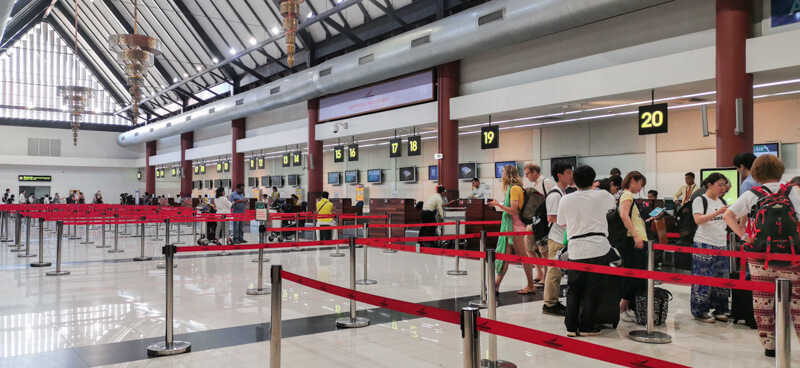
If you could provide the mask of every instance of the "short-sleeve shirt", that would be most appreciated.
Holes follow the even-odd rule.
[[[547,194],[545,203],[548,216],[558,216],[558,212],[560,201],[565,194],[563,190],[558,186],[556,186],[552,189],[557,191],[559,193],[552,193],[548,192]],[[557,222],[552,224],[548,237],[550,240],[563,245],[564,234],[565,232],[564,227],[560,225]]]
[[[510,196],[509,200],[512,201],[518,201],[518,209],[522,209],[522,208],[524,204],[524,197],[525,193],[522,187],[517,185],[515,185],[511,187],[510,192]]]
[[[740,218],[749,215],[750,211],[757,202],[759,197],[751,191],[747,191],[740,196],[728,209],[733,212],[736,218]],[[793,188],[789,191],[789,198],[796,211],[800,208],[800,196],[797,189]],[[767,188],[773,193],[775,193],[780,190],[780,183],[769,183],[762,185]]]
[[[232,212],[235,213],[244,213],[246,209],[246,202],[241,202],[236,204],[232,205]],[[245,195],[243,194],[239,194],[238,192],[234,191],[230,194],[230,198],[231,202],[234,202],[238,200],[245,199],[246,199]]]
[[[724,247],[726,244],[726,225],[721,214],[715,217],[708,222],[698,226],[693,241],[697,243],[703,243],[718,247]],[[703,198],[697,197],[692,203],[692,214],[698,214],[705,215],[713,213],[726,205],[718,198],[713,200],[704,195]],[[704,197],[709,205],[704,212],[703,199]]]
[[[633,193],[628,191],[624,191],[620,196],[619,200],[620,204],[626,201],[631,201],[632,211],[630,216],[633,223],[635,229],[640,239],[644,241],[648,239],[644,222],[639,211],[639,207],[635,205]],[[629,238],[634,236],[628,231]]]
[[[327,198],[323,198],[317,202],[316,209],[317,207],[317,214],[322,215],[331,215],[333,208],[333,203],[328,200]],[[319,218],[317,222],[331,222],[334,218]]]
[[[608,234],[608,225],[606,217],[608,211],[615,208],[616,204],[614,197],[606,191],[584,190],[580,190],[562,198],[559,204],[557,225],[565,226],[569,242],[569,250],[568,255],[570,260],[579,260],[605,256],[609,251],[611,246],[607,238]],[[597,233],[598,235],[582,237],[573,239],[574,236],[590,234],[588,233]]]
[[[758,185],[758,184],[752,177],[752,175],[748,175],[743,181],[740,188],[740,195],[741,195],[753,188],[753,187]]]

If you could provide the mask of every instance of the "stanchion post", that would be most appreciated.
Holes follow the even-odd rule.
[[[345,254],[340,252],[340,245],[341,244],[337,243],[335,245],[335,252],[331,253],[330,252],[330,257],[343,257],[346,255]],[[341,230],[335,230],[331,233],[335,232],[337,233]],[[342,238],[338,236],[337,235],[337,240]],[[340,226],[342,226],[338,223],[335,225]]]
[[[141,230],[140,243],[141,252],[139,257],[134,257],[133,260],[136,261],[148,261],[152,259],[152,257],[146,256],[145,255],[145,232],[146,234],[145,223],[146,218],[147,217],[143,216],[141,218],[141,222],[140,226]]]
[[[479,315],[479,308],[475,307],[463,307],[461,310],[461,331],[463,343],[464,368],[480,368],[480,361],[479,357],[480,347],[479,333],[477,327],[477,318]]]
[[[165,244],[162,251],[164,253],[166,262],[166,293],[166,315],[165,321],[166,325],[165,332],[165,341],[147,346],[148,355],[155,356],[175,355],[191,351],[191,343],[183,341],[173,341],[173,316],[174,312],[173,307],[173,274],[174,254],[176,251],[176,246],[169,244]],[[165,223],[169,224],[168,218]]]
[[[11,246],[19,249],[13,249],[11,250],[12,252],[19,251],[22,246],[21,241],[22,236],[21,221],[21,214],[17,211],[15,218],[15,229],[14,244]]]
[[[46,273],[47,276],[57,276],[68,275],[71,273],[68,271],[62,271],[61,268],[62,253],[63,231],[63,221],[60,220],[56,222],[57,236],[56,262],[56,271],[51,271]]]
[[[480,299],[476,300],[470,301],[469,305],[472,306],[477,307],[482,309],[487,307],[487,270],[488,266],[485,265],[481,267],[480,292]],[[485,253],[486,241],[486,230],[480,230],[480,251]],[[488,262],[485,258],[483,262]],[[493,271],[490,275],[494,275]]]
[[[736,234],[732,232],[728,232],[728,251],[736,251]],[[734,273],[736,270],[736,264],[735,259],[734,257],[730,257],[729,262],[729,270],[730,274]]]
[[[641,330],[631,331],[628,336],[632,340],[639,342],[655,344],[663,344],[671,342],[671,336],[668,334],[654,330],[654,290],[655,284],[653,278],[648,278],[647,283],[647,330]],[[655,271],[655,257],[653,247],[653,240],[648,240],[648,271]]]
[[[177,230],[177,238],[175,242],[172,244],[186,244],[182,241],[181,240],[181,222],[177,222],[176,224]]]
[[[350,310],[349,317],[344,317],[340,318],[335,321],[337,327],[346,328],[355,328],[368,326],[370,322],[367,318],[356,316],[356,302],[354,297],[350,301]],[[350,287],[354,292],[356,288],[356,260],[355,237],[350,237],[349,243],[350,255]]]
[[[775,299],[775,322],[776,368],[791,368],[791,328],[792,324],[791,313],[792,282],[788,279],[779,278],[775,280],[776,284]]]
[[[90,226],[88,222],[89,221],[88,216],[88,212],[87,215],[87,222],[85,225],[85,239],[82,243],[81,241],[80,244],[93,244],[94,242],[90,240]]]
[[[51,266],[51,262],[44,262],[43,256],[44,250],[44,231],[45,223],[44,218],[39,218],[39,238],[38,242],[39,248],[39,257],[38,261],[30,264],[31,267],[47,267]]]
[[[169,219],[165,219],[165,246],[172,246],[175,244],[170,243],[170,221]],[[168,266],[166,262],[166,255],[156,266],[156,268],[160,269],[164,269]],[[173,263],[171,261],[172,267],[177,267],[177,262],[176,264],[173,259]]]
[[[23,254],[19,254],[18,257],[22,257],[27,258],[36,256],[36,254],[30,254],[30,239],[31,221],[31,217],[27,215],[26,220],[26,230],[25,249],[25,253]]]
[[[363,279],[356,281],[356,284],[363,285],[369,285],[376,284],[377,281],[368,278],[368,253],[369,247],[367,244],[363,244],[364,253],[363,258]],[[368,224],[364,223],[363,226],[363,235],[364,239],[369,238],[368,233],[369,235]]]
[[[455,257],[455,270],[446,271],[448,275],[459,276],[468,274],[466,270],[460,270],[460,258],[457,254]],[[460,233],[461,221],[456,219],[456,229],[455,233],[457,236],[461,234]],[[460,239],[456,237],[454,246],[455,250],[460,250]]]
[[[390,226],[386,228],[387,236],[387,237],[391,238],[392,236],[392,227],[391,229],[392,222],[392,218],[393,214],[388,214],[388,218],[387,222]],[[387,248],[383,250],[383,253],[397,253],[397,250],[388,248]]]
[[[114,248],[108,251],[108,253],[120,253],[125,251],[118,248],[119,234],[119,225],[118,223],[119,219],[119,215],[115,213],[114,218],[115,222],[114,227]],[[105,224],[103,224],[103,235],[102,235],[104,239],[103,243],[103,247],[107,247],[105,245]]]
[[[282,302],[281,298],[282,292],[282,279],[281,277],[282,265],[273,265],[271,269],[271,282],[272,290],[275,290],[271,297],[271,312],[270,335],[270,368],[280,368],[281,355],[282,315]]]
[[[270,288],[263,288],[263,272],[264,252],[264,248],[258,248],[258,275],[256,287],[248,289],[246,292],[247,295],[265,295],[270,293]]]
[[[198,238],[197,237],[197,223],[196,212],[193,211],[192,216],[192,231],[193,239],[192,243],[193,245],[197,245]]]
[[[221,222],[225,228],[227,230],[229,229],[231,224],[229,222],[225,221],[227,216],[228,215],[222,215],[222,220]],[[233,254],[226,251],[227,250],[223,250],[215,255],[220,256],[226,256],[231,255]],[[227,239],[218,239],[216,240],[220,242],[220,244],[225,244]],[[232,233],[228,234],[231,235],[228,239],[232,239]],[[223,233],[227,233],[227,231],[226,232]]]
[[[487,299],[488,305],[487,309],[488,315],[487,319],[496,320],[496,308],[497,304],[496,299],[496,289],[493,277],[494,273],[493,271],[496,257],[494,249],[489,249],[485,251],[486,261],[483,266],[488,269],[486,273],[490,277],[486,281],[488,288]],[[481,367],[498,368],[516,368],[517,366],[513,363],[502,360],[498,360],[497,355],[497,336],[494,334],[489,334],[488,339],[488,351],[489,355],[488,358],[481,361]]]

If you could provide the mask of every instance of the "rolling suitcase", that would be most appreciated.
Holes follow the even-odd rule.
[[[752,291],[736,289],[731,289],[731,302],[730,319],[735,325],[740,321],[744,321],[746,325],[753,329],[757,329],[757,325],[754,316]],[[739,279],[740,275],[740,271],[735,271],[730,274],[730,279]],[[750,280],[750,274],[746,272],[746,280]]]
[[[217,223],[215,222],[208,222],[207,225],[206,238],[208,241],[212,241],[216,239],[215,232],[216,234]]]
[[[595,314],[595,323],[597,327],[601,329],[610,327],[616,329],[619,323],[620,315],[619,309],[622,287],[622,277],[611,275],[604,275],[605,281],[604,280],[605,289],[602,295]]]

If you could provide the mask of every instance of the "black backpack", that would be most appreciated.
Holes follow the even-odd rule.
[[[677,224],[679,232],[681,244],[688,246],[694,244],[694,237],[697,230],[698,226],[694,219],[694,214],[692,210],[692,205],[693,201],[690,201],[681,207],[676,215]],[[703,203],[703,215],[707,214],[708,208],[708,200],[703,194],[700,197]],[[721,197],[719,198],[726,207],[728,203]]]
[[[782,183],[778,193],[772,193],[767,187],[761,186],[750,189],[759,199],[751,210],[750,217],[747,226],[747,232],[753,240],[752,244],[744,244],[742,249],[751,252],[794,255],[798,254],[798,241],[800,241],[796,212],[789,198],[789,193],[793,188]],[[790,261],[765,261],[765,267],[769,268],[767,263],[772,262],[780,266],[784,266],[797,263]]]
[[[543,200],[536,209],[534,218],[533,216],[532,227],[535,240],[539,246],[547,245],[546,244],[551,225],[547,220],[547,215],[546,200],[548,196],[554,193],[561,195],[558,189],[554,188],[545,195]]]
[[[618,248],[622,246],[628,236],[628,230],[625,225],[620,216],[619,207],[619,201],[617,198],[617,204],[615,208],[608,212],[606,216],[608,225],[608,238],[609,242],[613,247]],[[634,198],[631,206],[629,216],[632,220],[634,206],[638,206]],[[642,213],[641,209],[639,209],[640,218]]]

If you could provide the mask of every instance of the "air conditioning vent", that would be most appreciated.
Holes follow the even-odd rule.
[[[238,106],[244,104],[244,99],[239,99],[238,101],[237,99],[235,105]]]
[[[415,39],[411,41],[411,46],[412,48],[426,44],[431,43],[430,36],[431,35],[427,35],[422,37]]]
[[[362,65],[370,63],[374,61],[374,54],[369,54],[369,55],[359,58],[359,65]]]
[[[330,75],[332,72],[332,68],[327,68],[323,70],[322,69],[319,73],[319,76],[322,77]]]
[[[39,150],[38,155],[41,156],[50,156],[50,139],[39,139]]]
[[[58,157],[61,156],[61,139],[33,138],[28,138],[28,156]]]
[[[478,26],[482,26],[489,23],[496,21],[503,20],[504,16],[505,8],[496,11],[482,16],[478,18]]]
[[[39,149],[38,146],[39,140],[36,138],[28,138],[28,156],[38,156]]]
[[[270,90],[270,95],[276,94],[280,92],[280,86],[276,87],[275,87],[271,89]]]
[[[208,112],[208,114],[213,114],[215,112],[215,108],[210,108]]]
[[[50,156],[53,157],[60,157],[61,155],[61,140],[59,139],[50,139],[49,146],[50,144]]]

